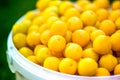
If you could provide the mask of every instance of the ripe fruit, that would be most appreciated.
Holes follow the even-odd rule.
[[[13,41],[16,48],[19,49],[22,47],[23,47],[27,46],[26,39],[26,35],[22,33],[17,33],[17,34],[13,36]]]
[[[97,37],[96,37],[94,41],[93,42],[93,50],[97,53],[101,55],[103,55],[109,53],[109,51],[110,51],[112,46],[111,45],[110,37],[109,36],[101,35]]]
[[[110,72],[113,71],[115,67],[118,63],[117,58],[114,56],[110,54],[105,54],[107,55],[103,55],[100,59],[99,62],[99,66],[105,68]]]
[[[30,56],[29,56],[26,58],[34,63],[38,64],[39,66],[39,63],[36,58],[36,56],[32,55]]]
[[[48,41],[48,48],[53,51],[58,52],[59,52],[63,51],[66,45],[66,41],[64,37],[60,35],[55,35],[51,37]]]
[[[43,47],[37,51],[36,58],[38,62],[42,65],[44,61],[47,57],[51,56],[51,52],[50,52],[49,48],[45,47]]]
[[[53,35],[60,35],[64,36],[66,32],[68,27],[67,27],[66,23],[60,20],[55,21],[53,24],[52,24],[50,28],[52,36]]]
[[[65,57],[73,59],[77,61],[82,57],[82,47],[79,45],[75,43],[68,43],[68,44],[65,49],[64,54]]]
[[[68,10],[67,8],[67,12],[66,10],[64,15],[67,20],[72,17],[74,16],[79,17],[80,15],[80,13],[78,9],[74,8],[69,8]]]
[[[12,36],[13,42],[15,46],[20,53],[29,60],[41,66],[58,72],[80,76],[90,76],[94,77],[99,76],[107,76],[120,74],[119,66],[120,60],[120,43],[119,45],[120,37],[120,14],[119,1],[113,1],[113,3],[110,3],[109,0],[74,0],[77,2],[70,2],[70,0],[60,1],[62,0],[38,0],[36,4],[36,10],[30,11],[25,14],[18,22],[13,25],[12,32]],[[107,77],[104,78],[107,79]],[[67,75],[70,76],[72,75]]]
[[[81,59],[78,63],[78,71],[79,75],[84,76],[91,76],[95,75],[96,71],[97,71],[98,65],[96,61],[91,58],[85,58]]]
[[[28,45],[33,48],[37,45],[40,44],[40,33],[35,31],[30,33],[27,35],[27,36],[26,40]]]
[[[51,56],[52,57],[47,57],[44,62],[43,65],[43,67],[53,70],[58,71],[59,67],[60,60],[59,59],[59,58]]]
[[[100,25],[99,29],[105,32],[106,35],[110,35],[114,33],[116,29],[116,27],[114,23],[110,20],[103,20]]]
[[[27,58],[29,56],[33,55],[33,51],[27,47],[23,47],[19,49],[19,51],[23,56]]]
[[[92,41],[94,41],[97,36],[101,35],[105,35],[105,33],[101,30],[95,30],[90,34],[91,40]]]
[[[93,11],[89,10],[85,11],[81,14],[81,16],[80,17],[83,23],[83,25],[88,26],[92,26],[96,24],[97,20],[97,16]]]
[[[112,50],[116,51],[120,51],[120,43],[119,45],[120,37],[120,33],[119,32],[115,32],[117,33],[112,34],[110,38],[111,39],[112,49]]]
[[[78,44],[83,47],[88,44],[90,39],[89,35],[85,30],[79,29],[75,31],[74,31],[72,35],[72,41]]]
[[[114,69],[114,73],[115,75],[120,74],[120,64],[116,65],[116,67]]]
[[[75,74],[77,70],[77,62],[70,58],[63,58],[60,63],[59,66],[59,71],[63,73],[71,74]]]
[[[110,72],[105,68],[100,67],[100,68],[97,69],[95,76],[110,76]]]
[[[69,18],[67,22],[68,29],[71,31],[74,31],[78,29],[82,29],[83,25],[81,19],[77,17],[73,16],[74,17]]]
[[[118,30],[119,28],[120,30],[120,17],[119,17],[115,20],[115,24]]]
[[[40,36],[40,40],[42,44],[47,45],[48,43],[49,38],[52,36],[51,33],[51,31],[49,30],[45,30],[45,32],[44,30]]]
[[[114,2],[113,0],[112,6],[112,10],[120,9],[120,1],[116,0]]]
[[[99,21],[100,21],[104,20],[108,18],[109,14],[108,10],[104,9],[98,9],[96,12],[97,17]]]
[[[91,58],[95,60],[97,62],[99,58],[99,55],[91,48],[86,48],[85,50],[84,48],[83,55],[82,53],[83,58]]]

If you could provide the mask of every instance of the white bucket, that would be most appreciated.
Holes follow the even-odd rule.
[[[7,44],[8,48],[7,52],[7,56],[9,67],[12,72],[16,74],[16,80],[120,80],[120,75],[107,76],[103,77],[87,77],[83,76],[71,75],[58,72],[50,70],[38,65],[33,63],[28,60],[18,52],[18,51],[15,47],[12,40],[12,33],[11,31],[8,37],[8,42]]]

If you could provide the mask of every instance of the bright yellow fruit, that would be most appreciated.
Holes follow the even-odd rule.
[[[43,32],[42,33],[40,36],[41,43],[44,45],[47,45],[48,43],[49,38],[52,36],[51,33],[51,31],[50,30],[46,30]]]
[[[35,31],[30,33],[27,35],[27,36],[26,40],[28,45],[32,48],[33,48],[37,45],[40,44],[40,33]]]
[[[66,10],[73,7],[73,6],[72,2],[67,1],[63,1],[59,6],[59,12],[61,15],[65,15],[64,14]]]
[[[69,18],[67,22],[68,29],[71,31],[74,31],[78,29],[82,29],[83,28],[83,24],[80,18],[78,17],[72,16],[74,17]]]
[[[91,10],[95,12],[97,9],[98,11],[98,6],[95,4],[91,3],[87,5],[83,8],[85,10],[83,11],[90,10]]]
[[[38,0],[36,4],[36,7],[41,11],[45,9],[47,7],[50,2],[50,0]]]
[[[96,61],[91,58],[85,58],[81,59],[78,63],[78,74],[82,76],[91,76],[95,75],[96,72],[98,68],[98,65]]]
[[[98,29],[94,26],[85,26],[84,29],[86,31],[90,34],[95,30],[96,30]]]
[[[109,8],[110,4],[109,0],[94,0],[93,4],[94,3],[95,4],[100,8],[105,8],[105,9]]]
[[[69,8],[68,10],[67,8],[67,12],[66,10],[64,15],[67,20],[71,17],[75,16],[78,17],[80,16],[80,13],[78,9],[74,8]]]
[[[98,18],[99,22],[100,21],[107,19],[109,15],[109,11],[105,9],[98,9],[96,12],[96,14]]]
[[[19,49],[19,51],[23,56],[27,58],[29,56],[33,55],[33,51],[27,47],[23,47]]]
[[[12,29],[13,35],[18,34],[16,33],[21,33],[26,34],[28,29],[31,24],[31,21],[28,19],[23,19],[22,21],[15,24],[14,24]]]
[[[119,17],[115,20],[115,24],[118,30],[119,28],[120,30],[120,17]]]
[[[36,17],[38,16],[39,12],[40,11],[29,11],[25,14],[25,18],[28,19],[32,20]]]
[[[29,34],[30,32],[39,31],[39,26],[37,25],[31,25],[28,29],[27,33]]]
[[[68,58],[75,59],[73,60],[79,61],[79,60],[82,56],[82,47],[79,45],[75,43],[69,43],[66,47],[64,52],[64,56]]]
[[[68,30],[67,29],[65,36],[64,36],[66,40],[67,44],[68,43],[72,41],[72,31]]]
[[[83,10],[85,6],[91,3],[89,0],[77,0],[77,5],[81,7]]]
[[[119,16],[120,18],[120,9],[116,9],[116,10],[111,11],[109,16],[108,19],[113,21],[114,22]]]
[[[26,35],[21,33],[18,33],[13,36],[13,41],[16,48],[19,49],[23,47],[27,46],[26,37]]]
[[[37,55],[37,52],[42,48],[47,46],[39,44],[35,46],[34,49],[34,55]]]
[[[43,65],[43,67],[53,70],[58,71],[59,67],[60,60],[59,59],[59,58],[51,56],[52,57],[47,57],[44,62]]]
[[[51,37],[48,41],[48,48],[53,51],[58,52],[59,52],[63,51],[66,45],[66,41],[64,37],[60,35],[55,35]]]
[[[92,43],[94,41],[97,36],[101,35],[105,35],[105,33],[101,30],[94,30],[90,35]]]
[[[115,32],[117,33],[112,34],[110,38],[111,39],[112,49],[112,50],[116,51],[120,51],[120,42],[119,44],[120,38],[120,33],[119,32]]]
[[[54,22],[50,28],[52,36],[53,35],[60,35],[64,36],[68,28],[65,22],[61,21],[62,20],[58,20]]]
[[[91,58],[95,60],[97,62],[99,58],[99,55],[91,48],[86,48],[88,49],[84,49],[83,53],[82,57],[83,55],[83,58]]]
[[[77,62],[70,58],[63,58],[60,63],[59,66],[59,71],[63,73],[71,74],[75,74],[77,70]]]
[[[110,35],[114,33],[116,29],[116,27],[114,23],[115,22],[113,22],[110,20],[103,20],[100,25],[99,29],[104,31],[106,35]]]
[[[45,22],[45,18],[42,16],[37,16],[37,17],[33,19],[32,24],[32,25],[36,25],[40,26],[41,25]]]
[[[120,74],[120,64],[116,65],[116,67],[114,69],[114,75],[116,75]]]
[[[103,55],[109,53],[109,52],[111,49],[112,45],[111,44],[110,37],[109,36],[101,35],[97,37],[96,37],[94,41],[93,42],[93,50],[97,53],[101,55]]]
[[[30,56],[29,56],[26,58],[34,63],[38,64],[39,66],[39,63],[36,58],[36,56],[32,55]]]
[[[98,68],[96,73],[95,76],[110,76],[110,72],[105,68],[99,67],[101,68]]]
[[[83,48],[85,46],[89,43],[90,37],[89,35],[85,30],[79,29],[75,31],[74,31],[72,35],[72,40],[73,42],[78,44],[82,46]]]
[[[114,56],[110,54],[105,54],[107,55],[103,55],[100,59],[99,62],[99,66],[105,68],[110,72],[113,71],[115,67],[118,63],[117,58]]]
[[[114,0],[112,4],[112,10],[120,9],[120,1],[118,0]]]
[[[51,56],[51,52],[50,52],[49,48],[45,47],[43,47],[37,51],[36,58],[38,62],[39,62],[42,66],[44,61],[47,57]]]
[[[81,16],[80,17],[82,21],[85,26],[92,26],[96,24],[97,20],[97,16],[93,11],[89,10],[85,11],[81,14]]]

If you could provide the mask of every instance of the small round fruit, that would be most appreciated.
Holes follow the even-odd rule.
[[[89,10],[85,11],[80,15],[82,16],[80,16],[83,23],[83,25],[88,26],[92,26],[96,24],[97,20],[97,16],[93,11]]]
[[[51,56],[52,57],[47,57],[44,62],[43,65],[43,67],[53,70],[58,71],[59,67],[60,60],[59,59],[59,58]]]
[[[120,17],[119,17],[115,20],[115,24],[118,30],[119,28],[120,30]]]
[[[101,35],[97,37],[96,37],[94,41],[93,42],[93,50],[97,53],[101,55],[103,55],[109,53],[109,52],[111,49],[112,45],[111,44],[110,37],[109,36]]]
[[[80,16],[80,13],[78,9],[76,8],[69,8],[68,10],[67,8],[67,12],[66,10],[64,15],[67,20],[71,17],[75,16],[78,17]]]
[[[44,61],[47,57],[51,56],[51,52],[50,52],[49,48],[45,47],[43,47],[37,51],[36,58],[38,62],[42,65]]]
[[[79,45],[75,43],[68,43],[68,44],[65,49],[64,54],[65,57],[70,58],[74,60],[79,61],[79,60],[82,56],[82,47]]]
[[[26,35],[22,33],[18,33],[13,36],[13,41],[16,48],[19,49],[22,47],[23,47],[27,46],[26,39]]]
[[[33,55],[29,56],[26,58],[34,63],[39,64],[39,63],[36,58],[36,56]]]
[[[114,22],[119,16],[120,18],[120,9],[118,9],[111,11],[111,12],[108,18],[108,19],[113,21]]]
[[[108,18],[109,14],[108,10],[104,9],[98,9],[96,12],[96,14],[98,18],[99,22],[100,21],[104,20]]]
[[[89,42],[90,41],[90,37],[88,33],[84,30],[80,29],[76,30],[75,30],[72,35],[72,40],[73,42],[78,44],[82,46],[82,47],[86,46]]]
[[[79,75],[84,76],[91,76],[95,75],[96,72],[98,68],[98,65],[96,61],[91,58],[85,58],[81,59],[78,63],[78,71]]]
[[[114,0],[112,4],[112,10],[120,9],[120,1],[118,0]]]
[[[98,68],[96,73],[95,76],[110,76],[110,72],[105,68],[99,67],[101,68]]]
[[[110,38],[111,39],[112,49],[112,50],[116,51],[120,51],[120,41],[119,43],[120,39],[120,33],[119,32],[115,32],[117,33],[112,34]]]
[[[66,45],[66,41],[64,37],[60,35],[55,35],[51,37],[48,41],[48,48],[53,51],[58,52],[62,52],[64,49]]]
[[[88,49],[84,49],[83,53],[82,57],[83,55],[83,58],[91,58],[95,60],[97,62],[99,58],[99,55],[92,49],[94,48],[86,48]]]
[[[117,58],[114,56],[110,54],[105,54],[107,55],[103,55],[100,59],[99,62],[99,66],[105,68],[110,72],[113,71],[115,67],[118,63]]]
[[[27,47],[23,47],[19,49],[19,51],[23,56],[27,58],[29,56],[33,55],[33,51]]]
[[[64,36],[68,28],[65,22],[61,21],[62,20],[58,20],[56,21],[52,24],[50,28],[52,36],[53,35],[60,35]]]
[[[101,30],[95,30],[90,34],[91,40],[92,41],[94,41],[97,36],[101,35],[105,35],[105,33]]]
[[[70,18],[69,18],[67,22],[68,29],[71,31],[74,31],[78,29],[82,29],[83,27],[83,25],[81,19],[75,16],[74,16]]]
[[[110,20],[103,20],[100,25],[99,29],[105,32],[106,35],[110,35],[114,33],[116,29],[116,27],[114,23]]]
[[[32,31],[34,32],[29,33],[27,36],[26,40],[28,45],[32,48],[33,48],[37,45],[40,44],[40,33],[36,31]]]
[[[119,64],[115,66],[114,71],[114,75],[116,75],[120,74],[120,64]]]
[[[45,30],[45,32],[44,30],[40,36],[41,43],[44,45],[47,45],[48,43],[49,38],[52,36],[51,33],[51,31],[49,30]]]
[[[63,58],[60,63],[59,66],[59,71],[63,73],[71,74],[75,74],[77,70],[77,62],[70,58]]]

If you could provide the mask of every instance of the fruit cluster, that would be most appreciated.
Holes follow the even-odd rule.
[[[110,4],[109,0],[95,0],[91,1],[87,0],[79,0],[73,3],[73,2],[66,0],[68,1],[52,0],[38,0],[36,4],[36,10],[27,12],[23,18],[18,22],[14,24],[13,29],[12,27],[13,41],[15,46],[19,51],[22,55],[31,61],[39,65],[49,69],[63,73],[76,75],[85,76],[107,76],[120,74],[120,20],[120,2],[119,0],[115,1],[111,4]]]

